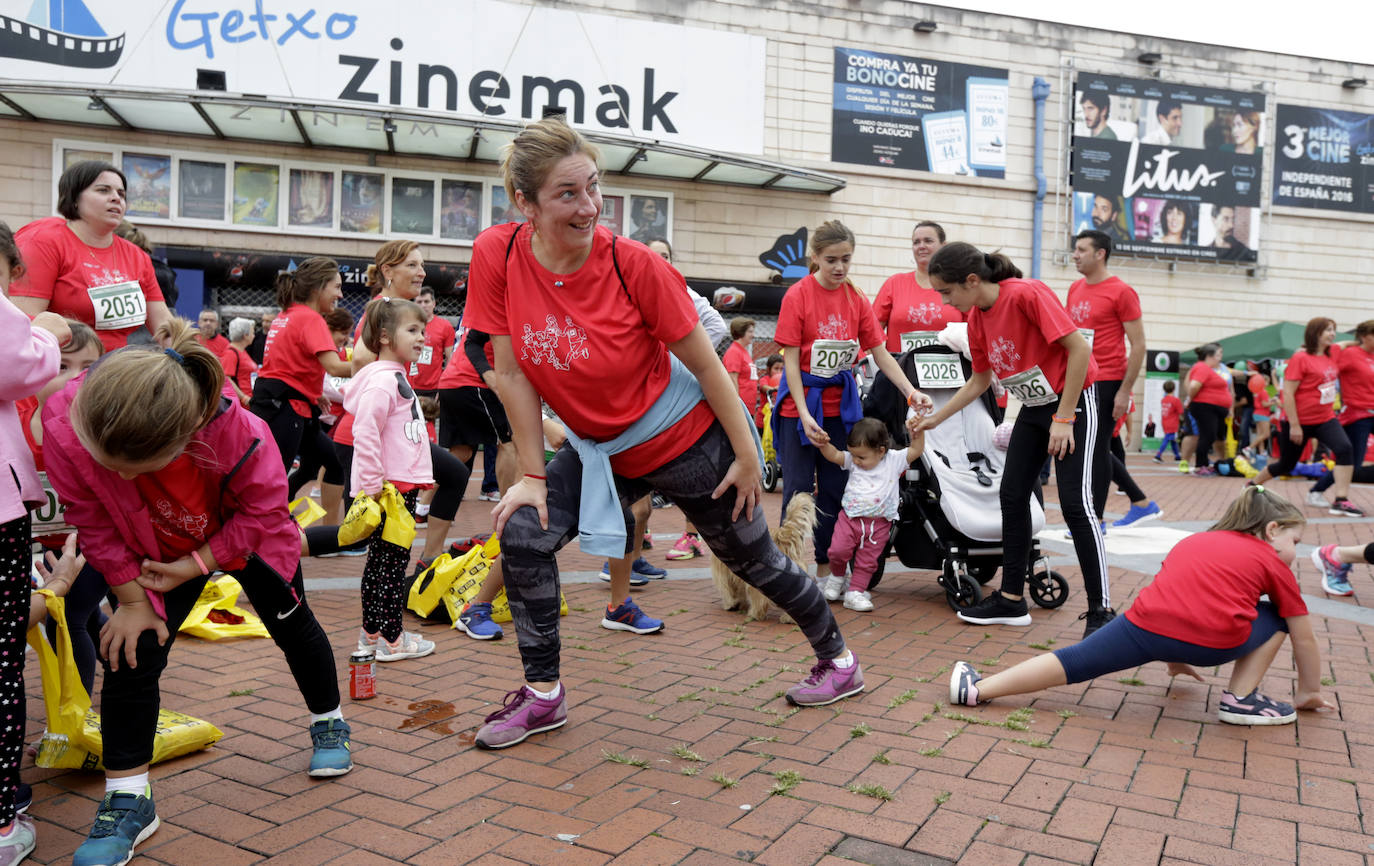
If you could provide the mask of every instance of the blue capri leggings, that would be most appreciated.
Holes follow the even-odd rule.
[[[1124,615],[1119,616],[1081,642],[1053,652],[1065,669],[1068,684],[1087,681],[1106,674],[1134,668],[1155,661],[1182,663],[1202,667],[1216,666],[1244,657],[1262,645],[1278,632],[1287,632],[1287,624],[1270,601],[1256,604],[1256,616],[1248,639],[1238,646],[1227,648],[1213,648],[1161,636],[1134,625]]]

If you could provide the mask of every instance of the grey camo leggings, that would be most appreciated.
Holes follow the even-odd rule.
[[[787,612],[799,625],[819,658],[835,658],[843,653],[845,644],[832,613],[817,584],[798,566],[780,552],[773,542],[760,506],[732,523],[733,489],[717,500],[710,498],[735,456],[724,429],[716,422],[686,452],[637,480],[615,476],[622,508],[657,489],[672,500],[694,524],[717,558],[743,579],[760,590],[775,604]],[[547,466],[549,530],[540,529],[536,510],[522,507],[508,522],[501,537],[505,583],[527,682],[549,682],[559,679],[559,583],[556,553],[577,535],[582,466],[572,447],[563,446]]]

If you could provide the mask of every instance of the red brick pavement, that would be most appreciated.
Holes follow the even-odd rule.
[[[439,644],[435,657],[382,667],[377,700],[344,705],[353,727],[356,770],[334,781],[309,780],[304,708],[280,657],[266,639],[214,644],[181,638],[163,680],[165,705],[214,721],[226,734],[216,747],[154,768],[154,791],[163,826],[138,852],[147,864],[364,863],[708,864],[747,861],[772,864],[1335,863],[1374,862],[1374,842],[1363,811],[1374,798],[1374,702],[1365,625],[1347,619],[1314,617],[1339,713],[1303,715],[1296,726],[1247,730],[1218,724],[1212,710],[1224,678],[1209,670],[1206,684],[1170,683],[1160,665],[974,709],[947,707],[945,672],[960,657],[991,668],[1034,655],[1030,644],[1071,643],[1081,632],[1082,597],[1075,568],[1065,570],[1075,591],[1063,609],[1037,612],[1026,630],[966,627],[954,620],[930,572],[891,573],[865,615],[835,607],[847,639],[865,666],[867,694],[827,708],[793,710],[781,698],[782,690],[804,675],[813,658],[797,627],[743,620],[718,608],[709,581],[665,580],[636,595],[643,607],[667,621],[665,634],[641,637],[599,628],[602,583],[569,584],[562,640],[570,724],[505,752],[486,753],[471,746],[471,734],[520,677],[514,637],[482,644],[438,625],[423,628]],[[38,863],[66,862],[87,831],[103,786],[98,774],[27,768],[39,830]],[[1183,477],[1133,455],[1137,479],[1165,507],[1167,522],[1213,520],[1238,491],[1237,480]],[[342,679],[359,618],[355,590],[312,590],[310,603],[333,639]],[[1367,542],[1368,521],[1333,520],[1309,526],[1305,542]],[[308,562],[307,578],[360,576],[361,558]],[[1122,607],[1149,575],[1112,568],[1114,596]],[[1285,650],[1267,680],[1271,693],[1287,695],[1293,666]],[[31,737],[44,725],[36,665],[29,666]],[[472,498],[454,531],[464,534],[484,528],[486,507]],[[591,572],[600,566],[572,547],[559,558],[565,572]],[[680,514],[656,511],[653,528],[665,536],[680,527]],[[1371,597],[1370,570],[1356,569],[1354,606]],[[1310,566],[1299,570],[1305,593],[1321,592]],[[1300,501],[1304,485],[1278,481],[1273,487]],[[1357,489],[1356,501],[1374,509],[1374,497]],[[680,574],[698,562],[667,565]],[[666,541],[649,556],[661,564]]]

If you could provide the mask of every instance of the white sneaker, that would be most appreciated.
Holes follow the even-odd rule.
[[[872,611],[874,608],[869,592],[865,591],[851,591],[844,592],[844,597],[843,606],[848,609],[863,612]]]
[[[364,628],[360,627],[359,631],[357,647],[357,651],[369,651],[376,652],[381,635],[369,635]]]
[[[823,594],[827,601],[833,602],[841,599],[844,595],[847,584],[847,580],[842,576],[837,576],[833,574],[825,578],[822,589]]]
[[[1306,504],[1311,507],[1320,508],[1329,508],[1329,503],[1321,492],[1315,491],[1309,491],[1306,497]]]
[[[409,632],[403,632],[394,644],[379,637],[376,646],[376,661],[381,662],[389,662],[426,656],[434,652],[436,644],[422,638],[417,634]]]

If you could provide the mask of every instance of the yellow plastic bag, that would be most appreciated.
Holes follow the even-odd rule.
[[[352,503],[344,520],[338,530],[338,540],[341,547],[348,547],[371,536],[381,522],[382,509],[378,502],[366,494],[360,493]]]
[[[1225,454],[1226,458],[1234,458],[1238,450],[1238,442],[1235,435],[1235,428],[1228,418],[1226,425]]]
[[[90,699],[82,684],[74,661],[63,599],[53,597],[50,591],[39,590],[47,599],[47,608],[56,625],[56,649],[48,643],[41,623],[28,631],[27,640],[39,659],[47,724],[47,728],[42,737],[35,762],[39,767],[101,770],[103,747],[99,716],[90,710]],[[222,737],[222,732],[211,723],[164,709],[159,712],[152,759],[153,764],[211,746]]]
[[[443,602],[452,620],[456,625],[460,612],[477,594],[491,569],[491,565],[500,553],[499,540],[494,536],[481,547],[474,548],[457,561],[462,571],[443,596]],[[492,600],[492,619],[496,622],[510,622],[512,618],[504,586]],[[560,615],[565,616],[570,612],[565,597],[560,591]]]
[[[444,595],[452,585],[462,574],[462,560],[455,560],[447,553],[441,553],[433,562],[411,585],[408,595],[407,608],[421,617],[429,619],[443,603]]]
[[[407,508],[403,497],[391,482],[386,482],[378,501],[386,518],[382,526],[382,536],[384,540],[408,549],[412,546],[416,533],[416,527],[414,518]]]
[[[217,640],[235,638],[266,638],[271,636],[261,621],[255,614],[235,606],[242,587],[234,577],[221,576],[207,581],[197,601],[178,631],[207,640]]]
[[[289,511],[300,527],[305,528],[325,516],[325,509],[318,504],[309,496],[299,498],[289,503]]]

